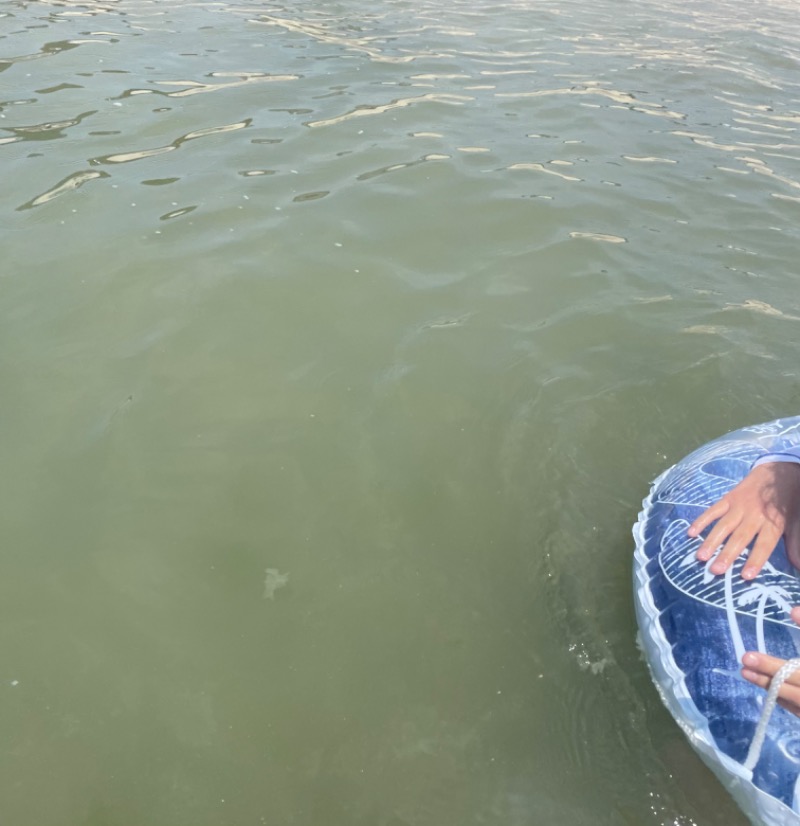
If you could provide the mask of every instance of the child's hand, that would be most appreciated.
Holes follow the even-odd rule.
[[[688,531],[689,536],[696,537],[714,521],[718,520],[697,551],[697,559],[705,563],[724,542],[724,547],[709,569],[714,574],[723,574],[737,557],[755,540],[742,573],[744,579],[753,579],[757,575],[782,536],[786,534],[786,548],[789,559],[796,568],[800,560],[800,465],[790,462],[772,462],[757,466],[734,488],[693,522]]]
[[[743,677],[752,683],[765,689],[769,688],[772,679],[785,661],[759,652],[747,652],[742,659],[743,667],[741,672]],[[778,703],[783,707],[796,715],[800,716],[800,672],[795,672],[784,682],[779,691]],[[795,607],[791,614],[793,620],[800,625],[800,608]]]

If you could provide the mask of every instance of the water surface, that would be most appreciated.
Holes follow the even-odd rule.
[[[800,212],[800,28],[793,3],[774,0],[463,2],[330,0],[308,6],[243,2],[12,2],[0,8],[0,344],[0,521],[4,562],[0,585],[1,801],[5,821],[23,826],[319,826],[739,825],[744,819],[665,713],[636,648],[630,588],[631,526],[652,477],[698,444],[736,426],[798,412],[800,406],[797,268]]]

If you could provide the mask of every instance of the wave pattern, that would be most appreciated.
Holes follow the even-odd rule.
[[[0,37],[0,70],[12,70],[45,58],[59,84],[13,79],[18,98],[0,103],[3,119],[0,146],[13,165],[27,170],[25,143],[68,138],[84,150],[71,162],[79,168],[96,158],[148,156],[136,133],[142,119],[122,117],[113,106],[140,107],[142,95],[173,102],[213,92],[230,100],[188,112],[194,132],[214,128],[207,116],[227,108],[259,129],[266,129],[281,100],[304,100],[304,114],[282,119],[283,139],[300,140],[304,127],[337,130],[370,114],[387,127],[397,123],[397,109],[421,102],[463,106],[464,114],[454,119],[436,107],[404,120],[408,124],[452,123],[439,137],[420,137],[446,159],[475,147],[488,154],[483,170],[515,189],[513,172],[546,173],[552,180],[540,184],[541,196],[558,197],[560,183],[630,185],[642,162],[674,164],[693,177],[701,165],[709,180],[733,174],[763,179],[776,206],[796,202],[800,185],[795,166],[800,157],[797,75],[789,69],[800,59],[794,22],[787,24],[785,4],[763,0],[745,16],[734,2],[677,11],[666,3],[646,2],[618,18],[603,4],[589,11],[577,3],[536,4],[537,26],[530,26],[531,8],[524,2],[500,3],[485,11],[465,1],[446,6],[424,2],[410,19],[404,3],[392,2],[336,15],[321,5],[301,18],[293,6],[261,9],[258,4],[175,3],[169,6],[138,0],[91,4],[69,1],[28,5],[9,3],[6,21],[30,21],[31,27]],[[623,152],[600,159],[581,111],[605,119],[612,130],[631,128],[646,135],[658,153]],[[208,35],[222,22],[246,48],[221,55]],[[551,135],[523,131],[509,144],[509,119],[532,124],[553,113]],[[19,204],[44,206],[51,201],[40,197],[64,177],[64,170],[40,193],[20,190]],[[180,113],[167,104],[147,128],[160,131]],[[152,49],[170,40],[173,59],[147,62]],[[626,238],[626,232],[578,226],[574,233]],[[697,96],[700,84],[721,89],[716,94]],[[503,121],[502,139],[485,126]],[[416,92],[402,98],[390,92],[400,86]],[[707,158],[686,154],[691,147],[702,149]],[[267,58],[271,72],[253,70]],[[123,123],[123,129],[107,130],[110,121]],[[357,169],[349,179],[360,180],[366,169]],[[634,125],[642,116],[656,123]],[[86,110],[85,101],[105,103]],[[571,171],[552,168],[569,162]],[[58,29],[59,39],[44,39]]]
[[[635,649],[628,584],[626,527],[648,475],[716,432],[796,409],[800,359],[796,265],[800,231],[800,25],[794,0],[597,0],[257,2],[253,0],[8,0],[0,5],[0,296],[4,574],[0,581],[8,699],[0,703],[5,744],[15,756],[0,784],[4,820],[46,826],[67,822],[369,824],[396,826],[691,824],[738,826],[735,805],[703,775],[659,706]],[[776,616],[759,595],[737,591],[739,619]],[[262,600],[264,569],[292,572],[274,601]],[[712,495],[727,477],[714,454],[699,455]],[[669,575],[689,588],[679,557],[690,552],[676,539]],[[32,778],[61,777],[51,795],[31,796]],[[666,481],[664,507],[681,486]]]

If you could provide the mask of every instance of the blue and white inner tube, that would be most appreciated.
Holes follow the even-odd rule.
[[[789,610],[800,603],[800,575],[787,559],[783,539],[757,577],[749,582],[740,578],[746,555],[740,556],[724,575],[716,576],[707,571],[711,563],[700,563],[695,556],[703,538],[689,538],[687,528],[702,512],[740,482],[759,459],[800,459],[800,416],[748,427],[728,434],[696,450],[656,479],[633,531],[636,545],[633,574],[640,643],[663,701],[696,750],[727,788],[752,822],[772,826],[800,826],[800,718],[779,707],[770,715],[764,714],[767,693],[740,677],[741,657],[745,651],[755,650],[788,660],[800,656],[800,629],[790,619]],[[763,745],[755,735],[763,714]]]

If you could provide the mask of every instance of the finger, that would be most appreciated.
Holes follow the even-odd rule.
[[[742,519],[742,514],[738,511],[733,513],[729,513],[719,520],[709,533],[695,554],[700,561],[707,561],[738,527]]]
[[[769,679],[778,671],[785,661],[767,654],[759,652],[749,651],[744,654],[742,658],[742,663],[745,668]]]
[[[743,523],[731,534],[722,550],[711,566],[710,571],[715,574],[723,574],[735,559],[741,554],[756,535],[761,525],[760,520],[755,523],[749,520]]]
[[[779,697],[785,701],[795,705],[800,706],[800,688],[787,680],[781,686],[779,693]],[[741,672],[742,676],[751,683],[765,690],[770,688],[771,678],[761,673],[745,668]]]
[[[742,677],[753,684],[764,689],[768,689],[770,682],[770,677],[767,676],[748,668],[742,668],[741,673]]]
[[[779,698],[794,705],[800,705],[800,688],[784,683],[779,690]]]
[[[790,614],[792,619],[796,624],[800,625],[800,606],[796,606],[791,610]]]
[[[783,708],[796,716],[800,716],[800,707],[796,704],[780,698],[778,698],[777,703]]]
[[[756,541],[749,555],[746,563],[742,571],[742,578],[747,579],[752,579],[756,577],[775,548],[781,536],[781,529],[773,524],[769,523],[764,525],[758,534]]]
[[[710,507],[699,516],[689,527],[687,532],[689,536],[694,537],[698,536],[706,527],[726,513],[730,507],[728,503],[724,498]]]
[[[787,661],[763,653],[750,651],[745,653],[742,658],[742,662],[745,670],[752,672],[763,678],[768,682]],[[800,687],[800,671],[794,671],[787,680],[785,684],[792,685]]]

